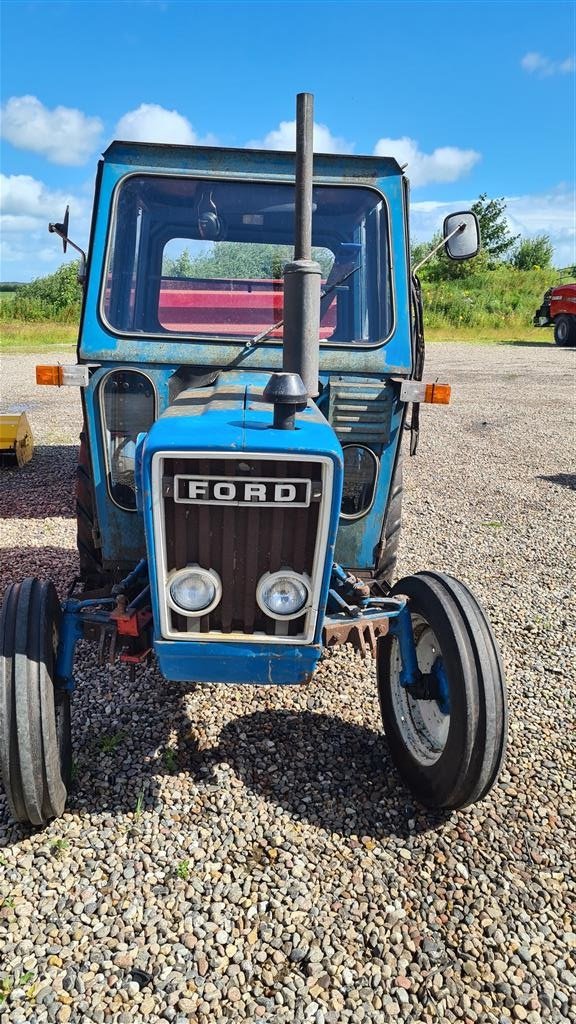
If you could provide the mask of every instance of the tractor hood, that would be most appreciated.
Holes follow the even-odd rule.
[[[269,375],[251,375],[250,379],[230,382],[223,374],[212,386],[184,389],[153,425],[142,443],[139,462],[151,459],[155,452],[188,449],[192,452],[206,450],[228,452],[254,451],[301,454],[303,458],[312,453],[331,456],[337,463],[342,463],[342,448],[333,430],[314,402],[308,401],[306,408],[296,413],[294,430],[280,430],[273,427],[274,408],[262,398]]]

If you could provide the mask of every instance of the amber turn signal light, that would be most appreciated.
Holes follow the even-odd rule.
[[[429,383],[409,379],[401,381],[400,390],[400,398],[402,402],[417,403],[442,404],[449,404],[451,395],[451,388],[449,384],[441,383]]]
[[[424,403],[441,404],[450,404],[451,388],[449,384],[429,383],[425,387]]]
[[[62,386],[63,382],[63,367],[58,365],[54,366],[46,365],[36,365],[36,383],[39,385],[51,385]]]

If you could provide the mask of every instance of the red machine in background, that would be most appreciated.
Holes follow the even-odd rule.
[[[533,322],[535,326],[554,326],[554,340],[558,346],[574,346],[576,342],[576,283],[570,284],[562,284],[550,289],[545,293],[543,302],[535,314]]]

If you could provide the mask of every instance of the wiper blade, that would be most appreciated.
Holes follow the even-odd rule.
[[[340,278],[322,291],[321,294],[321,300],[324,298],[341,285],[360,269],[361,269],[361,264],[358,265],[347,272]]]
[[[257,345],[271,335],[276,330],[284,325],[284,319],[281,319],[270,327],[261,332],[248,340],[245,347],[249,349]]]
[[[284,325],[284,317],[271,326],[247,341],[244,347],[246,350],[250,350],[265,340],[278,329]],[[361,268],[361,264],[348,271],[340,278],[327,287],[321,292],[320,299],[321,303],[324,298],[330,294],[347,280]]]

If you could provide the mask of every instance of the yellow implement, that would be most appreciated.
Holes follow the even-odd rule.
[[[34,443],[31,429],[26,416],[23,412],[13,414],[5,414],[0,416],[0,462],[8,464],[15,464],[20,468],[31,460],[34,449]]]

